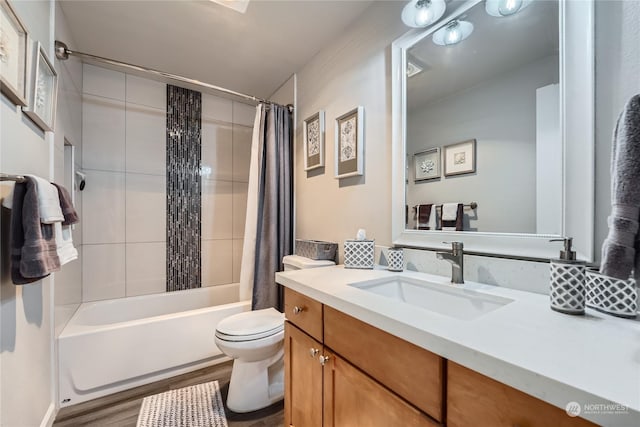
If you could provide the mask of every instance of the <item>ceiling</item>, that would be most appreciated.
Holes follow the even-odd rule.
[[[452,46],[440,46],[433,43],[431,36],[427,36],[409,50],[409,54],[424,66],[424,71],[408,79],[407,90],[407,105],[410,111],[474,86],[500,74],[517,69],[538,59],[558,54],[559,50],[558,34],[558,3],[554,1],[535,1],[515,15],[504,18],[492,17],[486,13],[484,3],[480,3],[464,14],[464,20],[474,23],[474,30],[467,40]]]
[[[268,97],[295,72],[348,27],[371,4],[371,0],[346,1],[294,0],[285,1],[251,0],[245,15],[210,1],[172,0],[121,1],[115,0],[62,0],[61,5],[68,22],[74,41],[60,40],[68,44],[69,49],[118,60],[187,77],[263,98]]]

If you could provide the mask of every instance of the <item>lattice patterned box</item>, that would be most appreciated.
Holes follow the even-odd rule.
[[[314,240],[306,240],[296,239],[295,254],[315,260],[335,260],[337,251],[337,243]]]
[[[580,262],[564,262],[561,260],[553,260],[551,264],[550,307],[557,311],[568,314],[583,314],[585,307],[585,264]]]
[[[615,316],[629,318],[636,318],[638,307],[638,297],[636,283],[634,279],[622,280],[604,275],[595,270],[587,270],[586,277],[586,304],[590,307]]]
[[[346,240],[344,244],[344,264],[345,268],[364,269],[374,269],[374,240]]]

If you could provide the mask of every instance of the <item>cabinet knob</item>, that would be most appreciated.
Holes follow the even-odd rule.
[[[309,352],[310,352],[310,356],[313,358],[318,355],[319,351],[319,349],[311,348]]]
[[[304,311],[304,307],[296,306],[294,306],[293,310],[293,314],[296,315],[297,315]]]
[[[328,360],[329,362],[330,356],[326,356],[322,355],[319,357],[319,361],[322,366],[324,366],[325,365]]]

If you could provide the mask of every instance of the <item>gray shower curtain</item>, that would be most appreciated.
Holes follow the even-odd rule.
[[[275,283],[275,273],[282,270],[282,257],[291,254],[293,243],[293,202],[292,115],[287,107],[271,104],[266,114],[265,120],[260,121],[261,125],[258,152],[258,209],[256,235],[255,270],[253,286],[252,310],[274,307],[282,312],[284,308],[283,293],[280,285]]]

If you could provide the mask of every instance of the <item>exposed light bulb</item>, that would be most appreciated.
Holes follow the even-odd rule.
[[[447,27],[444,40],[446,45],[451,45],[459,43],[462,39],[462,34],[459,28],[458,22],[457,21]]]
[[[498,10],[501,16],[508,16],[514,14],[518,12],[522,6],[523,0],[500,0],[498,6]]]
[[[443,46],[448,46],[457,44],[469,37],[473,31],[474,27],[472,23],[467,21],[454,20],[450,22],[445,26],[434,33],[432,39],[435,44]]]
[[[430,2],[429,0],[422,2],[419,1],[416,5],[415,25],[419,26],[425,26],[433,21],[433,13]]]
[[[446,5],[445,0],[412,0],[404,6],[402,13],[402,21],[408,26],[416,28],[421,28],[432,24],[442,17],[446,9]]]

